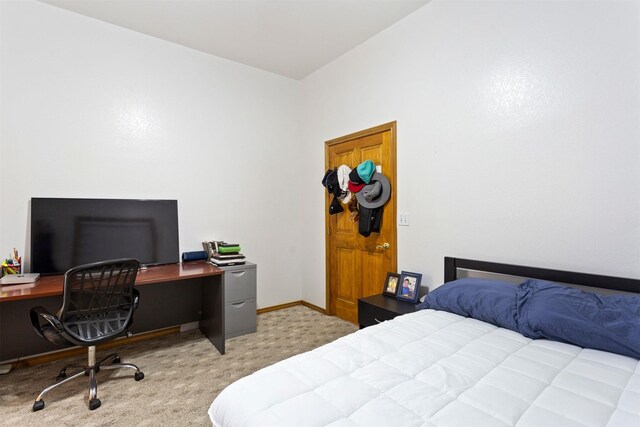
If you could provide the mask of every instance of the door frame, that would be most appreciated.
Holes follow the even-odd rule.
[[[390,182],[392,194],[393,210],[396,214],[396,218],[393,219],[393,224],[389,238],[392,254],[392,269],[397,271],[397,194],[396,177],[397,173],[396,148],[396,135],[397,121],[387,123],[330,140],[325,141],[325,172],[329,167],[329,151],[330,147],[356,139],[383,132],[390,131],[390,141],[391,161],[392,170],[396,172],[392,177],[388,177]],[[331,288],[330,274],[331,258],[331,249],[329,246],[329,220],[330,222],[329,208],[331,201],[330,195],[325,190],[325,267],[326,315],[335,315],[335,306],[332,306],[331,299],[333,291]],[[381,283],[380,288],[382,292],[383,283]]]

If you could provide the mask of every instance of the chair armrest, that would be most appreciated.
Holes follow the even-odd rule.
[[[36,331],[37,334],[43,338],[45,338],[42,332],[42,326],[40,322],[39,318],[43,318],[58,331],[63,333],[64,329],[59,319],[42,307],[38,306],[31,309],[30,313],[30,317],[32,325]]]

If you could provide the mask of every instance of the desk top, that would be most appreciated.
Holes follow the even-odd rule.
[[[214,266],[207,262],[199,261],[193,262],[171,264],[147,267],[149,269],[140,271],[136,279],[136,286],[172,281],[181,280],[220,275],[224,274],[224,271]],[[41,276],[39,280],[32,284],[20,285],[8,285],[0,287],[0,302],[5,302],[22,299],[36,298],[49,296],[62,295],[63,289],[64,275],[53,275],[51,276]]]

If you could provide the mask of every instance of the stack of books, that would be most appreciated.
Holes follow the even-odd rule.
[[[245,264],[245,257],[240,252],[241,249],[239,244],[231,243],[227,243],[223,241],[211,241],[209,242],[203,242],[203,246],[208,255],[209,262],[216,266],[228,266]]]

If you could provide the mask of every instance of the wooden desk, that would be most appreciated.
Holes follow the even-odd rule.
[[[136,287],[140,293],[140,304],[134,315],[134,321],[130,330],[134,333],[148,331],[198,321],[201,330],[215,346],[221,354],[225,354],[224,295],[224,271],[206,262],[191,262],[150,267],[138,273]],[[54,313],[61,309],[64,275],[43,276],[32,286],[0,286],[0,361],[6,361],[35,354],[62,349],[38,337],[32,327],[29,318],[30,308],[40,305]]]

